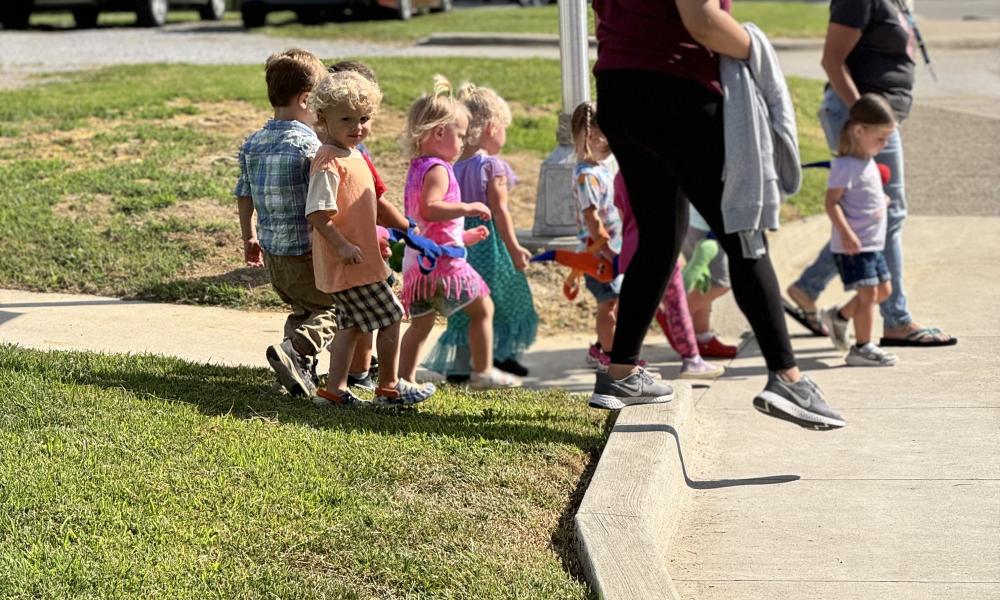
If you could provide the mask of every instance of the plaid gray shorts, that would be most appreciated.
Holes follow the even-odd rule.
[[[401,320],[403,315],[403,306],[394,293],[388,281],[380,281],[332,293],[337,315],[337,323],[340,329],[356,327],[367,333],[390,325]]]

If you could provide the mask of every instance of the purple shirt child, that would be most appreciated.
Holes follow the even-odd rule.
[[[883,251],[885,244],[887,222],[886,215],[886,198],[878,168],[874,160],[846,156],[833,159],[828,181],[828,189],[844,188],[844,192],[840,204],[848,224],[860,241],[860,252]],[[839,254],[845,254],[843,240],[838,230],[833,227],[831,238],[831,252]]]

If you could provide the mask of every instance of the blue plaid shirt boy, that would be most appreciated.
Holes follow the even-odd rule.
[[[321,144],[314,131],[307,125],[299,121],[270,119],[262,128],[248,137],[239,151],[240,174],[234,193],[238,197],[252,197],[258,220],[258,240],[266,253],[282,256],[300,256],[310,252],[309,224],[305,216],[305,206],[309,180],[310,163]]]

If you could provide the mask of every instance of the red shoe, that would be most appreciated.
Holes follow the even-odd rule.
[[[702,357],[713,358],[730,359],[736,357],[738,350],[738,346],[725,344],[717,336],[713,336],[710,340],[706,342],[698,341],[698,349]]]

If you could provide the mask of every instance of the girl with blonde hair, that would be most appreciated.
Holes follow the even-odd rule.
[[[404,144],[412,158],[404,192],[404,211],[420,229],[421,234],[440,245],[464,248],[481,242],[489,237],[490,231],[484,224],[465,231],[464,220],[468,216],[489,222],[492,211],[482,202],[463,202],[452,164],[461,155],[469,126],[470,114],[464,104],[453,96],[450,82],[439,74],[435,79],[434,92],[417,100],[409,112]],[[400,377],[413,381],[420,351],[434,324],[436,315],[450,317],[461,310],[469,318],[468,341],[473,371],[469,380],[470,387],[481,389],[519,386],[518,378],[493,368],[493,306],[488,285],[464,257],[440,256],[430,272],[424,273],[414,251],[407,248],[403,263],[403,304],[411,318],[411,324],[402,339]]]
[[[493,366],[517,376],[526,376],[529,370],[519,362],[519,356],[535,341],[538,320],[528,282],[523,272],[532,254],[519,244],[508,206],[508,194],[518,179],[509,164],[497,155],[506,142],[506,130],[512,121],[508,104],[494,90],[466,82],[458,89],[457,98],[464,103],[471,116],[465,139],[465,148],[454,167],[463,203],[483,202],[492,212],[492,219],[485,220],[470,216],[465,219],[465,230],[473,230],[484,225],[490,233],[486,240],[468,249],[468,261],[489,285],[494,299],[493,332]],[[462,312],[449,317],[447,330],[439,339],[432,353],[423,363],[426,368],[447,375],[450,382],[467,380],[471,370],[468,338],[469,318]]]

